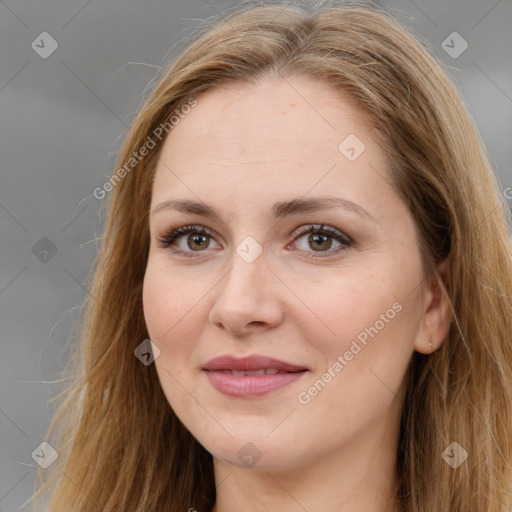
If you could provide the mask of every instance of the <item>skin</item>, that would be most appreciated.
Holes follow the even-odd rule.
[[[401,510],[390,500],[399,484],[394,470],[406,369],[414,350],[430,354],[447,337],[450,321],[449,307],[436,279],[424,279],[413,217],[388,181],[385,154],[376,144],[363,114],[339,92],[314,79],[290,77],[262,79],[257,85],[237,84],[215,88],[198,97],[198,105],[171,131],[164,144],[155,175],[150,218],[151,245],[144,283],[144,312],[150,338],[162,352],[154,362],[164,393],[177,416],[214,458],[217,493],[215,512],[279,510],[296,511],[377,512]],[[258,398],[227,397],[213,388],[201,367],[209,360],[223,354],[244,355],[261,354],[309,368],[308,372],[295,382]],[[345,353],[360,333],[373,325],[397,302],[402,308],[305,406],[297,400]],[[269,214],[276,201],[329,196],[343,197],[365,209],[374,220],[343,207],[291,214],[276,221]],[[333,238],[308,243],[309,232],[296,236],[297,227],[323,223],[353,238],[353,245],[336,252],[341,245]],[[178,198],[206,202],[220,211],[220,220],[155,206]],[[185,233],[169,249],[158,246],[158,237],[178,227],[197,223],[213,233],[194,245],[197,235]],[[358,158],[351,162],[337,148],[349,134],[354,134],[367,146]],[[259,257],[249,264],[235,249],[250,235],[263,250]],[[236,454],[250,441],[262,457],[250,468]],[[170,251],[180,248],[193,256],[189,258]]]

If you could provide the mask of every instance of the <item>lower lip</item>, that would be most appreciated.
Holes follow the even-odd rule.
[[[225,395],[236,397],[246,397],[261,396],[287,385],[303,376],[307,371],[288,373],[284,373],[269,375],[245,376],[236,376],[223,373],[220,371],[205,371],[213,387]]]

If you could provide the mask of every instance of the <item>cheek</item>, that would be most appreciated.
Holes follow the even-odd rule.
[[[403,379],[413,352],[413,341],[418,317],[414,308],[385,287],[379,290],[372,289],[371,300],[354,285],[341,293],[331,295],[332,301],[325,301],[327,321],[336,334],[323,337],[311,337],[311,343],[315,343],[315,352],[323,357],[314,374],[301,388],[296,398],[304,418],[310,425],[311,431],[322,431],[327,428],[330,436],[341,424],[347,437],[372,424],[375,419],[383,416],[391,408],[399,407],[401,401],[396,399],[403,389]],[[331,419],[329,426],[324,423],[328,415]]]
[[[330,359],[350,348],[352,340],[359,338],[363,343],[368,334],[367,330],[376,324],[379,332],[387,329],[388,325],[397,315],[396,306],[393,310],[393,304],[403,299],[400,283],[388,269],[374,267],[371,271],[364,267],[355,268],[354,266],[308,276],[301,272],[290,275],[287,281],[300,300],[290,300],[288,304],[293,305],[293,316],[292,320],[298,324],[302,333],[305,334],[318,351]]]
[[[158,262],[152,263],[150,259],[145,275],[143,287],[143,307],[146,324],[150,338],[159,348],[162,354],[161,360],[167,360],[169,352],[173,354],[173,361],[180,357],[190,349],[187,339],[194,339],[196,329],[200,328],[199,316],[203,314],[203,309],[201,305],[201,298],[205,292],[194,287],[194,281],[185,277],[178,272],[171,272]]]
[[[414,338],[420,321],[419,289],[411,294],[411,284],[419,279],[419,265],[394,266],[391,259],[387,265],[373,266],[372,270],[346,269],[321,280],[296,279],[294,284],[307,300],[308,310],[303,306],[297,306],[293,318],[319,357],[312,385],[325,375],[325,381],[330,391],[322,393],[323,397],[316,401],[318,405],[332,403],[353,407],[361,400],[378,406],[381,395],[389,395],[391,390],[398,392],[413,351]],[[350,391],[351,398],[339,390]],[[320,382],[317,388],[324,389]]]
[[[162,389],[170,405],[183,422],[187,415],[182,411],[189,411],[193,406],[192,396],[196,395],[194,374],[191,370],[190,363],[195,344],[200,335],[201,326],[204,320],[199,318],[205,313],[200,300],[204,292],[193,287],[190,278],[185,278],[178,272],[170,272],[166,266],[150,260],[146,272],[143,285],[143,310],[149,337],[160,350],[160,355],[155,360],[155,365]],[[184,392],[185,388],[189,393]]]

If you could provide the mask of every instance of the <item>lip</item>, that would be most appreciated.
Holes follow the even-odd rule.
[[[253,355],[239,358],[229,355],[225,355],[213,359],[209,361],[203,366],[203,370],[211,371],[222,370],[251,371],[262,369],[275,369],[286,372],[295,372],[307,370],[309,369],[306,367],[296,365],[262,355]]]
[[[203,369],[213,387],[225,395],[235,397],[252,397],[261,396],[283,387],[302,377],[308,372],[308,368],[296,365],[261,355],[254,355],[242,358],[236,358],[229,355],[225,355],[213,359],[204,365]],[[230,371],[256,371],[269,368],[273,372],[278,371],[279,373],[256,375],[244,375],[244,376],[229,374]]]

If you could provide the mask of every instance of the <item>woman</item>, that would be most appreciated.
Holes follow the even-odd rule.
[[[262,510],[502,512],[511,508],[512,284],[508,214],[482,144],[467,109],[445,72],[412,35],[382,11],[360,7],[338,5],[308,8],[273,5],[244,9],[204,32],[167,70],[133,123],[112,178],[97,194],[110,194],[107,224],[90,291],[74,383],[54,420],[49,441],[58,452],[50,511],[202,511]]]

